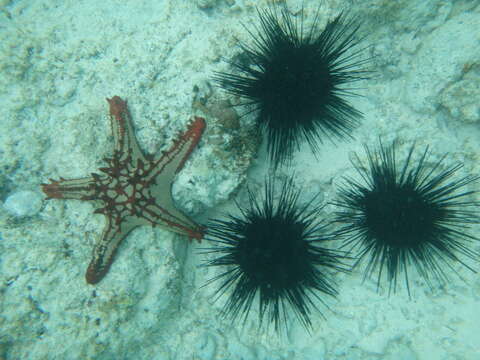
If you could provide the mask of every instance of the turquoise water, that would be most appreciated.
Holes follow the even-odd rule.
[[[224,60],[239,53],[238,39],[248,40],[250,26],[258,21],[255,6],[264,7],[268,2],[244,0],[188,1],[0,1],[0,102],[2,106],[0,151],[0,359],[229,359],[295,360],[306,359],[480,359],[480,279],[459,265],[453,268],[462,278],[453,277],[450,283],[430,289],[418,275],[411,274],[412,297],[403,290],[389,297],[387,285],[377,292],[375,280],[362,281],[362,271],[338,275],[339,297],[328,302],[329,310],[312,318],[314,332],[310,334],[292,318],[286,335],[257,329],[255,309],[245,327],[219,317],[225,298],[213,303],[214,288],[202,284],[220,271],[198,267],[204,259],[197,251],[202,245],[165,230],[143,226],[134,230],[121,244],[109,274],[96,286],[86,284],[84,276],[94,245],[106,223],[104,217],[93,214],[94,204],[78,201],[45,200],[40,185],[51,179],[84,177],[104,166],[103,157],[111,155],[113,144],[106,99],[116,95],[127,99],[137,139],[145,154],[159,155],[186,126],[193,113],[206,118],[207,131],[173,185],[173,196],[178,207],[199,223],[235,209],[232,196],[245,205],[244,183],[259,191],[268,168],[265,143],[258,145],[252,116],[239,119],[228,113],[225,99],[235,104],[240,101],[212,85],[211,73],[230,69]],[[360,18],[368,54],[372,54],[376,77],[359,85],[361,96],[348,100],[365,115],[353,141],[323,144],[316,159],[305,145],[295,155],[293,169],[280,168],[279,180],[295,169],[306,199],[319,192],[324,201],[333,201],[342,177],[356,174],[350,162],[353,152],[363,154],[363,143],[399,141],[399,156],[404,156],[414,139],[419,147],[430,146],[433,163],[448,151],[445,167],[462,161],[460,175],[479,174],[479,108],[480,10],[478,1],[465,2],[372,0],[362,2],[324,1],[319,22],[323,25],[344,6]],[[312,22],[318,2],[305,2],[306,25]],[[299,16],[302,1],[286,1],[293,15]],[[236,151],[238,134],[243,135],[242,152]],[[326,207],[326,216],[332,215],[334,208]]]

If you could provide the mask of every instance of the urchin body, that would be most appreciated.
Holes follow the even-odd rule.
[[[344,237],[344,244],[359,257],[356,266],[361,260],[366,260],[365,278],[377,272],[377,286],[385,270],[391,289],[396,290],[398,273],[404,272],[406,288],[410,294],[408,271],[412,265],[431,287],[432,278],[444,283],[448,277],[446,270],[452,270],[452,263],[457,262],[474,271],[463,259],[479,261],[479,255],[471,247],[471,241],[479,240],[467,232],[468,226],[479,222],[478,203],[468,198],[474,192],[465,189],[469,184],[478,180],[478,176],[468,176],[454,180],[449,180],[463,165],[457,165],[441,170],[444,157],[430,167],[426,163],[429,152],[426,148],[417,164],[413,164],[414,145],[410,148],[407,158],[400,165],[396,160],[395,143],[388,147],[380,145],[380,149],[374,153],[367,147],[368,166],[364,166],[358,158],[355,166],[363,181],[359,182],[350,179],[340,188],[339,200],[334,203],[342,209],[336,213],[336,222],[343,224],[337,235]]]
[[[245,103],[253,105],[259,123],[267,134],[267,145],[271,160],[275,166],[290,161],[295,150],[306,140],[315,154],[318,150],[319,143],[326,137],[339,139],[350,137],[362,114],[346,101],[346,96],[356,95],[350,83],[367,78],[368,72],[361,68],[367,60],[361,58],[362,51],[357,49],[360,41],[355,37],[359,27],[357,22],[341,14],[329,21],[324,29],[320,29],[318,21],[318,11],[310,30],[304,29],[303,17],[297,22],[286,8],[273,7],[259,12],[260,26],[255,35],[250,31],[253,41],[252,45],[242,44],[241,47],[249,63],[230,62],[237,73],[217,73],[216,80],[226,90],[245,99]]]
[[[322,243],[330,239],[325,226],[319,219],[321,207],[314,200],[310,203],[302,206],[298,203],[299,191],[295,190],[291,179],[282,183],[279,200],[274,201],[274,184],[267,181],[263,199],[258,199],[249,190],[249,207],[240,207],[240,216],[229,215],[228,220],[212,220],[209,224],[206,237],[213,245],[203,251],[218,256],[204,265],[226,267],[224,272],[209,281],[219,283],[218,290],[219,296],[231,289],[231,294],[225,305],[224,313],[234,319],[241,315],[246,319],[253,304],[257,301],[261,324],[265,317],[278,331],[281,321],[285,322],[288,306],[306,328],[311,326],[311,311],[317,309],[316,300],[324,303],[323,295],[335,296],[337,292],[331,275],[331,271],[346,271],[341,262],[343,256],[338,252],[322,247]]]

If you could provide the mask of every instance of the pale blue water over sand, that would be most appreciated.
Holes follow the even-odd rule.
[[[480,276],[458,266],[450,284],[430,289],[420,277],[412,273],[412,297],[402,290],[389,297],[387,285],[377,291],[374,280],[362,282],[362,271],[338,275],[339,297],[329,302],[330,311],[312,318],[314,330],[310,335],[292,318],[286,335],[256,330],[255,310],[244,328],[220,317],[223,300],[213,303],[214,288],[201,286],[218,271],[196,267],[204,260],[197,250],[201,245],[161,229],[142,227],[130,234],[121,246],[108,276],[96,286],[86,285],[84,275],[95,242],[105,223],[90,204],[78,201],[45,201],[39,185],[50,179],[84,177],[97,170],[113,147],[106,99],[116,95],[128,99],[138,140],[146,153],[158,154],[184,127],[195,110],[196,95],[237,101],[211,84],[212,72],[228,70],[227,60],[239,52],[238,39],[249,40],[246,29],[258,22],[255,7],[265,7],[271,2],[247,0],[137,1],[14,1],[0,0],[0,102],[1,108],[0,159],[0,359],[13,359],[310,360],[401,359],[480,360]],[[307,197],[320,192],[325,202],[334,199],[341,177],[355,173],[350,161],[353,151],[363,155],[362,144],[398,140],[400,156],[405,154],[414,139],[419,147],[430,146],[433,163],[448,151],[446,166],[463,161],[462,175],[480,173],[480,1],[352,1],[326,0],[322,2],[322,24],[345,8],[359,16],[377,76],[361,84],[363,96],[350,100],[365,116],[352,141],[323,145],[317,160],[306,147],[296,154],[293,169],[281,169],[279,178],[295,170]],[[207,117],[208,133],[177,178],[173,191],[177,205],[200,222],[234,208],[232,197],[245,202],[243,186],[246,182],[258,190],[268,169],[264,143],[255,158],[231,155],[225,149],[231,137]],[[312,21],[319,2],[305,1],[306,22]],[[286,1],[293,15],[299,16],[303,1]],[[252,126],[252,117],[240,120],[241,126]],[[480,237],[478,226],[472,233]]]

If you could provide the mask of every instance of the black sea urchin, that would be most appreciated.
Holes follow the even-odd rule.
[[[342,253],[319,246],[329,239],[325,226],[319,219],[322,207],[315,198],[300,207],[299,202],[300,191],[294,189],[291,178],[282,183],[280,197],[274,201],[274,184],[270,181],[265,182],[264,197],[260,200],[248,189],[249,204],[248,208],[239,207],[240,215],[229,215],[227,220],[212,220],[208,226],[206,239],[214,243],[212,247],[203,249],[204,253],[218,255],[214,259],[207,262],[203,266],[215,266],[228,267],[220,274],[207,282],[220,282],[216,295],[220,296],[232,288],[231,294],[224,307],[224,313],[234,319],[242,314],[245,321],[254,302],[257,301],[261,325],[264,318],[278,330],[280,321],[285,321],[289,305],[293,309],[293,313],[308,330],[311,326],[311,310],[318,310],[315,299],[325,304],[322,294],[333,296],[337,294],[334,281],[331,276],[332,271],[348,271],[341,265]]]
[[[358,21],[341,14],[329,21],[324,29],[320,29],[317,10],[312,27],[307,31],[304,27],[303,14],[299,25],[286,8],[279,10],[277,5],[265,10],[258,10],[260,25],[255,34],[247,29],[252,38],[252,45],[240,44],[246,62],[230,61],[231,66],[239,73],[217,73],[215,79],[220,86],[230,93],[245,99],[245,104],[253,105],[252,111],[256,111],[259,124],[267,132],[267,146],[270,158],[275,166],[290,161],[294,150],[298,149],[301,142],[305,139],[314,153],[318,152],[318,144],[324,136],[342,139],[351,136],[352,131],[362,114],[347,102],[346,96],[356,95],[354,88],[347,87],[352,83],[367,77],[368,71],[362,70],[362,66],[367,60],[361,59],[362,49],[358,49],[359,40],[355,38],[359,27]]]
[[[475,271],[457,256],[459,255],[478,261],[478,254],[466,245],[479,239],[466,233],[470,224],[479,223],[478,202],[466,199],[476,191],[469,191],[464,188],[479,178],[478,176],[467,176],[454,180],[449,180],[463,164],[448,167],[445,171],[441,169],[445,156],[430,167],[426,164],[429,155],[428,146],[415,166],[412,160],[414,145],[410,148],[407,158],[400,167],[396,162],[395,143],[385,148],[380,142],[380,149],[373,153],[367,146],[368,167],[364,167],[357,156],[354,165],[363,180],[359,182],[348,178],[339,193],[340,200],[334,203],[344,209],[336,213],[336,221],[343,224],[338,234],[346,237],[344,245],[357,252],[358,259],[354,266],[364,259],[368,258],[364,275],[365,279],[377,271],[377,290],[384,270],[390,283],[389,290],[396,288],[398,274],[403,271],[407,290],[410,295],[408,268],[411,263],[431,288],[431,277],[443,283],[447,280],[446,269],[452,270],[452,262],[459,262],[471,271]]]

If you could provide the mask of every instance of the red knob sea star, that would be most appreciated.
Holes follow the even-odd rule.
[[[86,281],[91,284],[98,283],[107,273],[120,243],[135,227],[145,225],[158,226],[200,240],[203,236],[203,228],[176,209],[171,194],[171,186],[175,176],[180,170],[192,151],[199,141],[205,127],[204,118],[197,117],[188,125],[188,129],[175,140],[169,150],[165,151],[159,159],[155,160],[150,159],[143,154],[135,138],[127,103],[117,96],[107,99],[110,106],[110,116],[115,145],[112,157],[104,159],[109,166],[98,169],[104,174],[91,173],[91,177],[69,180],[62,178],[58,181],[52,180],[50,184],[42,184],[42,189],[48,198],[88,200],[97,201],[102,205],[96,209],[95,213],[104,214],[107,220],[106,226],[94,249],[92,259],[86,273]]]

